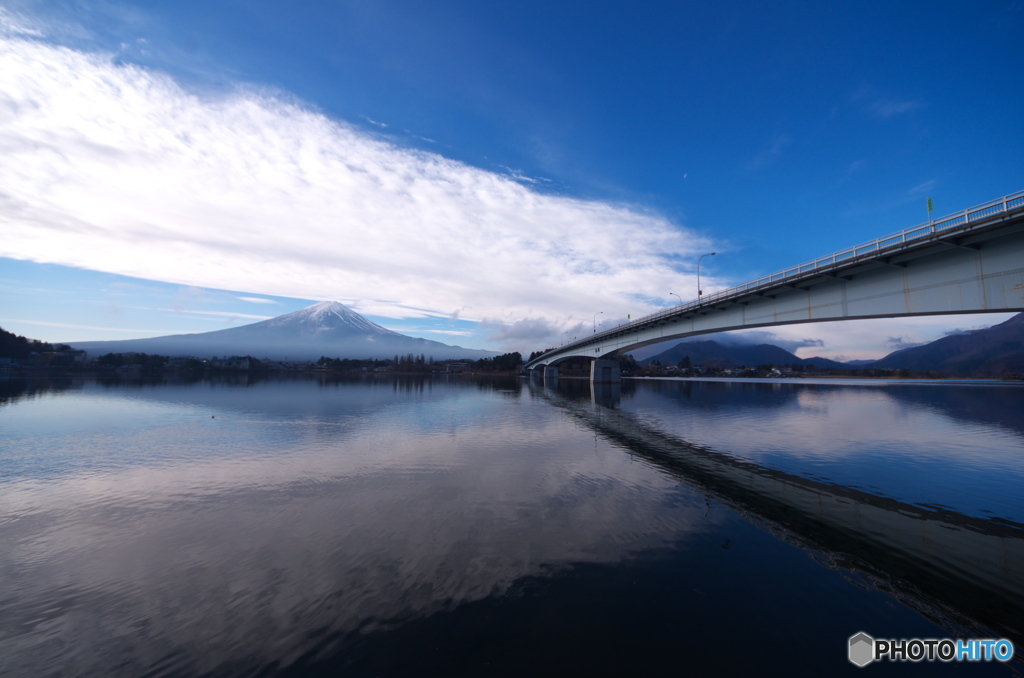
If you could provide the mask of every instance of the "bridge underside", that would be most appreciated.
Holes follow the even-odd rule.
[[[609,330],[539,357],[526,366],[529,370],[557,368],[557,364],[569,360],[608,358],[643,346],[715,332],[793,324],[847,320],[949,314],[1024,311],[1024,219],[1019,214],[986,231],[960,237],[934,238],[914,249],[834,267],[832,271],[811,273],[803,279],[722,299],[707,304]]]

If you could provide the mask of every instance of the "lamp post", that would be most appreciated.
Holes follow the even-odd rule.
[[[596,335],[596,315],[601,314],[603,314],[603,312],[598,312],[594,314],[593,325],[593,330]]]
[[[562,333],[562,344],[564,347],[565,340],[565,336],[567,333],[567,331],[566,331]]]
[[[670,293],[670,295],[678,296],[676,297],[679,298],[680,302],[680,306],[684,305],[683,304],[681,297],[678,294],[674,293]]]
[[[716,255],[716,252],[712,252],[701,256],[698,258],[697,267],[698,298],[698,306],[701,301],[702,292],[700,282],[700,261],[706,256],[711,256]]]

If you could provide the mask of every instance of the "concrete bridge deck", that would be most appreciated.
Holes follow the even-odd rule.
[[[1024,190],[988,203],[732,287],[589,336],[544,354],[527,363],[526,370],[541,370],[546,375],[557,374],[557,364],[570,359],[593,359],[592,377],[596,382],[618,380],[618,363],[608,358],[642,346],[714,332],[790,324],[874,318],[965,313],[1024,311]]]

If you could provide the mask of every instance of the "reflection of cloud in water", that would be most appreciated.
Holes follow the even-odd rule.
[[[129,384],[102,385],[89,381],[50,400],[45,408],[16,405],[4,427],[4,437],[32,447],[32,454],[0,460],[0,479],[24,474],[34,478],[71,474],[100,463],[106,468],[130,465],[174,464],[180,459],[192,459],[200,447],[204,458],[245,456],[262,453],[277,456],[311,436],[323,434],[325,444],[334,445],[354,435],[375,435],[395,424],[434,431],[491,421],[503,410],[502,400],[510,397],[507,389],[485,389],[484,393],[501,394],[504,398],[480,397],[480,390],[421,380],[404,380],[400,382],[324,383],[303,379],[284,379],[232,386],[219,380],[187,385]]]
[[[1019,500],[1019,485],[1024,482],[1024,440],[1013,423],[1024,404],[1024,388],[945,385],[925,386],[843,386],[800,384],[705,383],[693,381],[654,389],[641,382],[629,399],[624,397],[620,407],[656,429],[760,464],[921,505],[943,504],[970,516],[998,517],[1024,522],[1024,509]]]
[[[894,388],[889,391],[893,398],[914,406],[930,408],[950,419],[984,426],[986,430],[998,434],[1011,432],[1024,441],[1024,419],[1021,415],[1021,410],[1024,405],[1024,384],[985,386],[956,388],[935,388],[927,386],[900,388]]]
[[[639,390],[634,398],[624,404],[624,409],[636,411],[648,421],[657,421],[662,430],[672,431],[690,440],[712,438],[715,447],[751,457],[761,452],[784,451],[787,455],[833,459],[845,455],[856,455],[873,446],[905,442],[936,453],[969,451],[973,456],[992,451],[977,444],[977,435],[992,436],[991,426],[1001,424],[1006,437],[1012,436],[1012,430],[1006,421],[989,421],[983,431],[962,410],[944,405],[962,389],[922,387],[908,394],[905,387],[870,388],[866,387],[821,387],[793,384],[767,384],[761,387],[762,400],[742,389],[734,394],[727,384],[709,384],[716,389],[704,390],[699,383],[682,403],[679,398],[666,398]],[[990,389],[973,389],[982,400],[977,407],[984,411],[984,403],[1003,402]],[[1024,404],[1024,389],[1011,389],[1010,395],[1016,397],[1017,406]],[[781,390],[769,394],[764,391],[773,386],[781,386]],[[693,412],[680,413],[680,406]]]
[[[140,453],[163,442],[174,449],[162,458],[151,452],[145,463],[98,465],[86,474],[11,481],[3,489],[0,540],[10,545],[0,556],[8,593],[0,608],[1,668],[31,667],[57,670],[72,665],[84,673],[140,673],[162,659],[174,673],[213,670],[216,666],[187,664],[201,657],[263,666],[273,658],[286,662],[313,648],[320,636],[404,620],[504,592],[518,577],[543,574],[579,562],[615,563],[639,550],[677,541],[704,521],[704,502],[664,501],[676,482],[623,454],[545,405],[522,400],[488,420],[488,407],[466,414],[455,398],[422,405],[384,408],[381,415],[332,425],[323,421],[183,421],[121,435],[115,442]],[[87,450],[111,443],[98,431],[77,441]],[[204,458],[205,445],[232,447],[236,452]],[[267,440],[278,446],[279,455],[271,456]],[[245,446],[262,441],[247,455]]]
[[[877,576],[876,585],[932,619],[941,619],[951,635],[972,637],[996,634],[1017,638],[1019,610],[1024,609],[1024,539],[1024,525],[1018,522],[964,515],[940,503],[917,506],[853,488],[775,469],[690,443],[639,422],[637,416],[561,397],[552,390],[544,395],[556,406],[645,459],[736,510],[780,539],[797,544],[832,563],[828,567],[843,567]],[[1017,487],[1004,488],[1011,505],[1019,506]],[[943,494],[930,497],[941,502]]]

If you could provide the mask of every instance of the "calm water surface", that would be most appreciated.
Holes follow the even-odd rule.
[[[0,674],[13,676],[522,675],[917,673],[1020,675],[1022,664],[877,664],[858,670],[846,660],[846,640],[860,630],[881,638],[1008,637],[1024,652],[1024,388],[1011,385],[626,381],[620,389],[569,379],[547,386],[515,379],[233,380],[152,383],[0,377]]]

